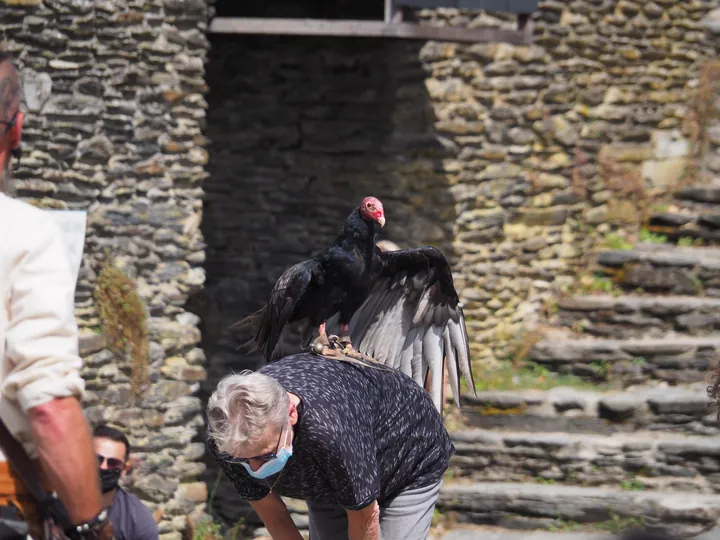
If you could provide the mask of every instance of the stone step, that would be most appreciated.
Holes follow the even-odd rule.
[[[673,196],[678,200],[685,201],[689,201],[701,203],[716,204],[720,203],[720,185],[714,185],[701,185],[689,186],[677,191]]]
[[[603,486],[628,490],[649,490],[712,493],[720,492],[720,436],[704,437],[651,432],[592,434],[501,432],[477,429],[450,432],[456,451],[450,462],[453,476],[488,482],[547,482],[587,486]]]
[[[606,488],[513,483],[479,483],[445,482],[436,505],[440,512],[461,523],[489,524],[511,529],[549,529],[553,527],[561,528],[571,523],[602,528],[614,523],[618,527],[624,522],[629,526],[643,524],[660,528],[671,534],[687,536],[696,535],[715,527],[720,513],[720,495],[689,493],[670,493],[615,490]]]
[[[700,239],[706,242],[713,243],[720,240],[720,212],[716,211],[702,214],[692,213],[668,212],[658,213],[651,216],[648,221],[647,230],[653,233],[664,235],[676,242],[679,238]]]
[[[678,337],[618,340],[606,339],[560,339],[544,340],[533,346],[529,353],[529,359],[554,371],[573,374],[590,380],[615,382],[623,385],[640,384],[646,381],[665,381],[672,384],[696,382],[704,380],[720,349],[720,333],[702,337]]]
[[[609,434],[642,430],[709,436],[720,436],[720,427],[714,410],[710,407],[705,383],[698,383],[693,385],[670,387],[664,385],[653,387],[634,387],[624,391],[601,392],[564,387],[559,387],[544,391],[535,390],[478,392],[477,397],[468,394],[463,395],[461,411],[466,423],[471,426],[484,429],[498,429],[510,431],[554,432]]]
[[[675,333],[691,335],[706,335],[720,330],[720,298],[713,298],[686,296],[633,296],[588,295],[560,298],[557,303],[558,311],[551,321],[553,325],[568,327],[584,334],[619,339],[646,337],[669,337]]]
[[[614,282],[625,290],[642,289],[649,292],[682,295],[720,297],[720,249],[705,247],[683,247],[666,244],[642,243],[637,245],[631,250],[606,250],[598,253],[595,260],[597,270],[611,276]]]
[[[456,528],[438,537],[439,540],[617,540],[617,536],[607,532],[569,532],[531,531],[524,531],[520,532],[516,531],[500,530],[496,528],[466,526],[463,528]],[[430,540],[435,540],[431,535]]]
[[[618,540],[619,536],[614,532],[589,530],[576,523],[564,524],[563,529],[572,529],[573,533],[563,530],[558,531],[526,530],[521,532],[503,529],[496,527],[467,525],[457,526],[439,535],[430,536],[430,540]],[[692,537],[694,540],[720,540],[720,527]],[[656,537],[649,536],[648,540]],[[607,528],[614,530],[613,526]]]

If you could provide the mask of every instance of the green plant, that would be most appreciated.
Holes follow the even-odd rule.
[[[552,298],[553,299],[546,299],[543,304],[545,309],[546,315],[551,316],[557,314],[559,311],[559,304],[556,299]]]
[[[631,250],[633,246],[625,237],[617,233],[610,233],[604,237],[601,245],[606,248],[616,250]]]
[[[603,360],[604,361],[597,361],[589,363],[588,366],[592,368],[602,379],[606,378],[610,370],[610,367],[607,361]]]
[[[222,529],[219,523],[209,520],[203,520],[195,526],[193,533],[192,540],[223,540]]]
[[[697,294],[702,294],[702,293],[704,289],[702,280],[697,276],[693,275],[690,277],[694,292]]]
[[[572,331],[579,334],[583,333],[585,330],[585,325],[584,321],[580,320],[579,320],[572,323],[571,328]]]
[[[570,520],[557,519],[554,523],[546,525],[550,532],[569,532],[581,530],[584,528],[580,523]]]
[[[639,528],[645,526],[644,518],[632,516],[622,517],[613,511],[609,511],[610,519],[596,524],[595,526],[597,529],[615,533],[619,533],[626,530],[634,528]]]
[[[236,523],[230,530],[229,539],[227,540],[237,540],[241,534],[245,532],[247,528],[244,518],[240,518]],[[243,535],[242,538],[246,538],[246,535]]]
[[[103,333],[111,349],[128,356],[131,360],[131,383],[135,397],[141,396],[149,385],[149,344],[145,308],[134,283],[125,273],[108,261],[100,270],[94,296],[98,307]]]
[[[663,243],[667,243],[668,239],[667,235],[657,234],[647,230],[648,229],[641,229],[639,234],[639,238],[641,242],[657,243],[659,244]]]
[[[643,366],[647,364],[647,359],[643,357],[636,357],[632,359],[632,364],[639,367]]]
[[[606,389],[608,385],[586,380],[578,376],[570,374],[561,374],[550,371],[547,367],[536,363],[527,361],[521,366],[515,366],[508,361],[501,361],[499,365],[491,368],[484,368],[476,365],[473,370],[476,390],[480,392],[496,390],[513,390],[530,389],[545,390],[561,386],[573,387],[583,389],[599,390]]]
[[[556,483],[554,479],[551,479],[539,477],[536,479],[538,484],[545,485],[553,485]]]
[[[702,246],[704,243],[702,239],[700,238],[693,239],[692,237],[679,237],[677,241],[677,246],[687,247]]]
[[[185,537],[194,540],[223,540],[223,531],[222,525],[210,519],[202,519],[195,523],[188,515],[188,528]],[[219,484],[223,477],[222,471],[218,471],[214,482],[210,492],[207,509],[208,513],[212,512],[213,505]],[[235,540],[244,526],[244,520],[240,519],[231,530],[231,540]]]
[[[634,477],[634,478],[627,480],[622,481],[621,484],[622,489],[626,491],[643,491],[646,487],[643,482],[638,479]]]
[[[569,292],[571,294],[584,294],[603,293],[615,296],[622,295],[622,290],[612,278],[598,273],[586,272],[580,275]]]

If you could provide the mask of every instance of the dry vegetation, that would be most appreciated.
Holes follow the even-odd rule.
[[[690,141],[691,147],[691,155],[685,175],[681,181],[682,185],[702,182],[707,179],[707,172],[704,159],[710,147],[709,126],[719,118],[718,103],[718,97],[720,93],[720,60],[711,60],[704,63],[701,68],[698,85],[690,100],[687,114],[683,124],[683,128]]]
[[[101,321],[103,334],[112,350],[129,358],[131,367],[131,383],[135,397],[141,397],[149,385],[149,343],[145,308],[134,283],[125,273],[108,262],[103,267],[99,274],[95,295]]]

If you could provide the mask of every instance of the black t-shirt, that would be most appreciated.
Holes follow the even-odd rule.
[[[240,463],[236,465],[217,459],[221,468],[233,483],[242,498],[252,501],[266,497],[272,485],[275,492],[286,497],[340,505],[349,510],[361,509],[377,499],[381,502],[394,497],[402,490],[428,486],[441,480],[454,449],[440,416],[427,393],[413,379],[395,370],[366,367],[305,353],[290,356],[262,367],[259,372],[276,379],[286,390],[300,397],[302,405],[297,423],[294,428],[293,454],[281,472],[264,480],[253,479]],[[211,452],[217,457],[217,448],[211,438],[208,442]]]

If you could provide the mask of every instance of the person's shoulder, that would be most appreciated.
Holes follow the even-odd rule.
[[[269,372],[268,374],[279,371],[283,371],[288,369],[295,370],[302,368],[317,368],[326,367],[331,360],[311,353],[302,352],[283,357],[267,364],[258,370],[261,373]]]
[[[118,494],[124,498],[127,505],[136,516],[136,518],[139,514],[143,514],[154,522],[154,517],[153,519],[152,513],[139,498],[135,495],[122,488],[118,488]]]
[[[30,244],[34,241],[42,241],[48,237],[59,237],[61,234],[60,228],[50,216],[44,211],[26,202],[9,197],[0,193],[0,217],[7,221],[10,230],[22,231],[21,237],[24,245]]]
[[[6,214],[11,217],[28,218],[37,219],[43,221],[51,221],[42,210],[24,201],[10,197],[0,193],[0,204],[3,208],[3,214]]]

